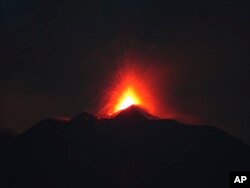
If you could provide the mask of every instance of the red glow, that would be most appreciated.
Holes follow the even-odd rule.
[[[114,115],[119,111],[127,108],[132,105],[136,105],[148,113],[156,117],[166,119],[174,119],[185,123],[200,124],[205,121],[197,120],[197,118],[193,118],[188,114],[181,110],[181,105],[185,104],[184,95],[178,93],[184,89],[179,89],[182,85],[180,79],[185,78],[182,74],[178,73],[173,65],[174,64],[164,57],[160,57],[144,53],[136,53],[130,52],[116,60],[118,65],[120,65],[113,73],[109,71],[115,67],[107,67],[108,71],[106,72],[108,77],[104,80],[102,85],[103,87],[102,93],[98,96],[99,101],[98,102],[99,107],[95,110],[97,115],[100,117],[110,117]]]
[[[155,100],[156,102],[153,92],[154,87],[151,87],[152,75],[148,74],[153,72],[146,70],[134,64],[130,65],[128,63],[126,67],[125,65],[121,70],[119,70],[114,78],[113,84],[109,88],[106,94],[106,100],[104,106],[102,107],[101,114],[111,115],[119,111],[127,108],[132,105],[138,105],[149,113],[154,114],[155,112],[155,105],[156,107]]]

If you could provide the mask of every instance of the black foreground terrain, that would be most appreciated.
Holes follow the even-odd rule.
[[[235,171],[250,170],[250,149],[247,145],[216,128],[211,126],[194,126],[179,123],[173,120],[165,120],[154,118],[145,113],[139,108],[133,106],[108,119],[101,119],[87,113],[83,113],[69,121],[62,121],[50,119],[42,121],[26,132],[13,139],[1,147],[1,163],[0,170],[1,176],[0,187],[64,188],[68,187],[95,188],[111,187],[132,188],[156,187],[181,188],[229,188],[229,171]]]

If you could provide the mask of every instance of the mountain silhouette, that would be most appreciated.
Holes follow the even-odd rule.
[[[0,128],[0,147],[6,143],[7,142],[8,142],[18,135],[17,133],[12,130],[8,129]]]
[[[225,188],[229,187],[229,172],[250,170],[250,148],[246,144],[215,127],[203,125],[188,125],[169,119],[159,119],[149,114],[142,109],[135,106],[132,106],[117,113],[109,118],[102,118],[85,112],[67,121],[48,119],[37,124],[24,133],[12,139],[1,148],[1,184],[7,187],[32,187],[36,188],[53,187],[63,188],[70,187],[119,187],[123,188],[164,187],[182,187]]]

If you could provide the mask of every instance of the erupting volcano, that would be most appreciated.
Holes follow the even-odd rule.
[[[140,76],[136,76],[134,72],[125,72],[123,77],[120,77],[113,87],[110,88],[110,93],[109,91],[108,98],[109,98],[106,105],[106,110],[107,110],[106,114],[111,115],[119,111],[127,108],[132,105],[140,106],[149,112],[153,113],[154,110],[152,102],[153,104],[154,100],[149,96],[153,95],[150,93],[149,86],[145,84],[142,80],[144,79],[138,77]]]
[[[132,105],[139,105],[141,103],[140,99],[135,92],[133,88],[129,87],[128,86],[127,90],[125,90],[123,94],[120,98],[120,100],[116,107],[115,108],[115,112],[118,111],[125,109],[131,106]]]
[[[123,67],[119,70],[118,70],[116,75],[112,77],[112,81],[105,94],[103,104],[100,111],[100,114],[105,115],[112,115],[131,106],[138,106],[146,111],[151,114],[157,115],[155,109],[157,101],[156,98],[156,93],[154,85],[156,85],[153,79],[155,76],[153,74],[152,68],[142,68],[137,64],[129,64]]]

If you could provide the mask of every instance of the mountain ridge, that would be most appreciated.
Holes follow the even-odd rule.
[[[109,118],[100,118],[88,113],[84,112],[68,121],[61,121],[53,119],[44,120],[33,127],[29,130],[15,138],[1,149],[1,163],[4,176],[4,184],[10,187],[24,186],[29,187],[123,187],[181,187],[186,186],[191,187],[207,187],[224,188],[228,187],[228,181],[229,171],[249,170],[250,149],[248,145],[212,126],[200,126],[183,124],[174,120],[166,119],[150,119],[137,107],[133,106]]]

